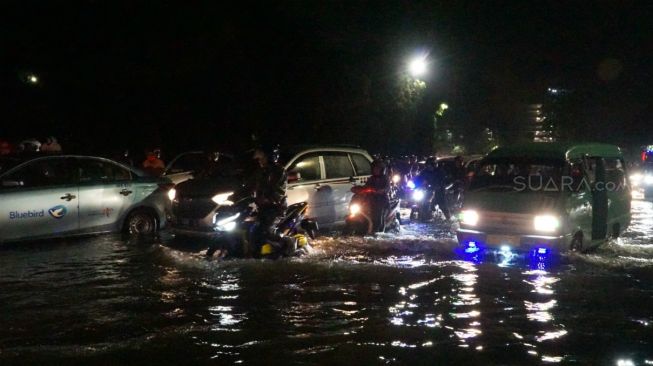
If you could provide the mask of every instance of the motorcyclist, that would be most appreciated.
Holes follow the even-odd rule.
[[[393,195],[393,189],[390,178],[387,173],[387,167],[385,163],[382,159],[375,159],[371,165],[372,174],[368,179],[364,186],[365,188],[372,189],[374,193],[371,204],[375,205],[374,209],[382,210],[382,213],[380,217],[385,217],[385,211],[389,208],[391,196]],[[384,227],[380,227],[380,231],[384,231]]]
[[[451,180],[454,184],[453,188],[455,193],[456,201],[461,201],[464,192],[467,179],[466,178],[466,170],[464,164],[464,159],[461,155],[457,155],[454,160],[455,164],[452,173]]]
[[[62,151],[62,147],[54,136],[49,136],[41,146],[41,151],[47,153],[61,153]]]
[[[156,149],[146,153],[146,160],[143,161],[142,166],[143,170],[150,175],[155,176],[161,176],[165,170],[165,166],[164,162],[160,158],[160,150]]]
[[[445,197],[445,190],[447,181],[447,177],[443,168],[436,165],[436,159],[430,156],[426,161],[424,170],[420,173],[416,179],[418,186],[430,185],[434,192],[433,200],[431,202],[432,210],[437,205],[443,213],[446,219],[450,221],[451,215]]]
[[[287,177],[285,169],[278,164],[279,152],[278,148],[261,148],[254,149],[253,159],[258,163],[258,168],[254,173],[251,182],[250,181],[245,189],[254,195],[258,213],[257,219],[258,223],[253,246],[256,254],[260,246],[267,242],[274,245],[279,245],[285,248],[292,245],[292,238],[284,237],[276,232],[276,227],[284,215],[287,207],[286,193]]]

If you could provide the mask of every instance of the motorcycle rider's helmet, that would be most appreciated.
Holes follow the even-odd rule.
[[[385,176],[387,172],[387,168],[386,165],[383,160],[379,159],[377,159],[372,162],[371,167],[373,177],[374,176]]]

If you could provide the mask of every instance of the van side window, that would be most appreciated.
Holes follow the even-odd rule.
[[[301,181],[310,181],[317,180],[321,179],[321,169],[319,159],[319,154],[309,154],[300,157],[292,164],[288,170],[299,173]]]
[[[582,192],[586,187],[584,180],[585,176],[584,173],[583,160],[575,160],[570,162],[569,167],[569,176],[571,179],[571,188],[570,186],[572,192]]]
[[[626,175],[623,162],[619,159],[615,158],[607,158],[605,160],[606,179],[606,183],[614,184],[615,189],[618,191],[625,189],[626,185]]]
[[[327,179],[348,178],[354,176],[354,173],[352,165],[349,159],[348,154],[344,153],[325,153],[323,156],[325,166],[326,176]]]
[[[596,172],[599,158],[593,157],[587,157],[585,158],[584,159],[584,169],[588,183],[592,185],[596,183]]]

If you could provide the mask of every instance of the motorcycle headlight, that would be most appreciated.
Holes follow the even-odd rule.
[[[219,205],[231,205],[234,203],[228,199],[234,192],[228,192],[226,193],[218,194],[212,197],[212,201]]]
[[[233,215],[217,221],[215,224],[216,225],[216,229],[222,231],[231,231],[236,227],[236,223],[235,221],[240,215],[240,213],[237,213]]]
[[[401,176],[397,174],[393,176],[392,180],[394,184],[398,184],[401,180]]]
[[[358,204],[355,203],[350,206],[350,215],[353,216],[354,216],[360,212],[361,208],[359,204]]]
[[[559,227],[560,223],[558,218],[552,215],[539,215],[534,217],[534,229],[537,231],[548,232],[552,232],[556,231]]]
[[[477,211],[473,210],[465,210],[461,211],[459,216],[460,220],[461,223],[467,225],[472,226],[476,226],[479,220],[479,215]]]
[[[644,182],[648,185],[653,185],[653,175],[646,175],[644,178]]]
[[[423,199],[424,199],[425,194],[424,191],[420,190],[416,190],[413,194],[413,196],[412,196],[415,201],[420,201]]]
[[[407,187],[412,190],[413,189],[415,189],[415,183],[411,180],[410,179],[407,183]]]
[[[167,194],[170,200],[173,202],[176,196],[176,190],[173,188],[169,190]]]

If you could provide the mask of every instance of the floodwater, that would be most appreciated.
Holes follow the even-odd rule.
[[[495,256],[467,257],[456,251],[453,232],[441,223],[407,225],[402,235],[364,238],[326,237],[316,240],[314,252],[306,257],[273,261],[240,260],[208,261],[191,248],[168,247],[169,236],[150,242],[131,242],[114,235],[16,245],[0,249],[0,364],[190,364],[415,365],[419,364],[500,365],[570,364],[587,365],[653,365],[653,203],[633,201],[633,225],[624,236],[592,254],[574,254],[548,261],[533,261],[528,258]]]

